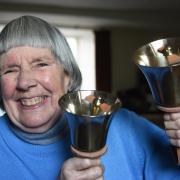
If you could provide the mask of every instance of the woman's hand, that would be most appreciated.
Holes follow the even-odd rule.
[[[180,147],[180,113],[178,112],[174,113],[165,113],[164,116],[164,123],[167,135],[169,136],[171,144],[177,147]]]
[[[64,163],[61,169],[60,180],[103,180],[104,178],[103,179],[104,168],[100,161],[100,159],[95,159],[81,158],[76,157],[69,159],[66,161]]]

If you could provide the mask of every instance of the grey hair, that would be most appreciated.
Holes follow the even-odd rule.
[[[77,90],[79,90],[82,82],[82,78],[81,73],[77,64],[74,58],[70,48],[65,38],[62,34],[56,27],[51,25],[45,21],[37,17],[31,16],[23,16],[9,22],[3,29],[0,34],[0,55],[7,52],[9,49],[20,46],[29,46],[37,48],[46,48],[50,49],[55,58],[59,60],[60,63],[63,67],[66,73],[69,75],[70,79],[68,90],[69,92]],[[0,101],[0,106],[2,106],[2,101]]]

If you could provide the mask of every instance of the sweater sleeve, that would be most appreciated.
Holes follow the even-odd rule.
[[[122,114],[124,120],[128,126],[126,126],[129,131],[133,137],[133,141],[135,142],[135,146],[139,146],[140,151],[144,153],[144,160],[142,157],[141,159],[143,166],[143,170],[144,178],[147,179],[157,180],[159,179],[166,180],[171,180],[180,179],[180,169],[177,165],[174,158],[171,150],[172,146],[170,145],[169,140],[164,130],[151,123],[151,122],[130,111],[122,110]]]
[[[140,116],[135,113],[122,108],[120,111],[116,112],[113,116],[108,135],[108,141],[107,141],[109,148],[109,158],[117,162],[113,164],[113,170],[110,171],[120,171],[122,178],[124,174],[130,179],[137,180],[135,179],[158,180],[176,180],[180,179],[180,168],[176,164],[171,150],[171,146],[168,138],[164,130],[160,128],[146,119]],[[114,159],[110,156],[115,153],[115,157]]]

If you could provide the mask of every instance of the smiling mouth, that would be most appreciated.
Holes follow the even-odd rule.
[[[20,99],[20,101],[21,105],[26,106],[34,106],[42,103],[46,98],[45,96],[40,96],[42,97],[27,98],[24,98]]]

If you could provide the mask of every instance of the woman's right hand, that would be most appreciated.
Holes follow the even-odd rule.
[[[65,161],[62,167],[61,166],[60,179],[58,180],[103,180],[104,167],[103,166],[101,163],[100,159],[92,159],[84,158],[74,157]]]

